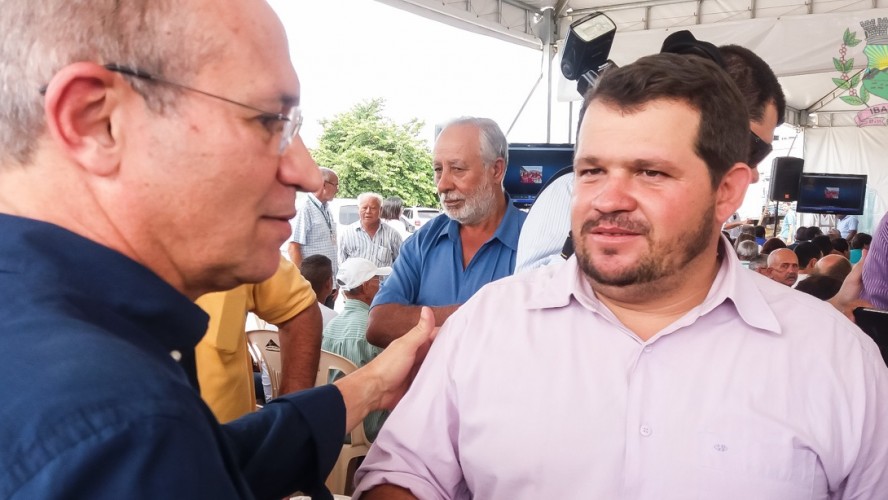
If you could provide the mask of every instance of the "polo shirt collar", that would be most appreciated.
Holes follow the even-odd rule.
[[[506,203],[506,211],[491,239],[499,240],[503,245],[517,252],[519,235],[523,222],[520,210],[514,206],[508,194],[504,192]],[[446,235],[453,242],[460,241],[459,231],[460,223],[446,215],[446,212],[443,216],[448,217],[448,221],[435,236],[435,242]]]
[[[696,307],[698,317],[706,314],[723,305],[734,308],[742,320],[752,327],[777,334],[782,332],[779,321],[762,293],[754,281],[760,278],[753,272],[742,267],[730,243],[722,236],[719,243],[720,264],[718,272],[708,294],[702,303]],[[595,295],[585,275],[579,267],[576,254],[566,261],[558,261],[533,272],[541,274],[533,280],[543,284],[533,290],[528,303],[530,308],[536,309],[558,308],[568,306],[572,297],[579,303],[588,309],[601,313],[606,308]]]

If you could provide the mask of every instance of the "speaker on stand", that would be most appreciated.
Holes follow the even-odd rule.
[[[773,235],[777,235],[777,227],[779,219],[779,203],[796,201],[798,197],[800,180],[804,165],[804,159],[793,157],[782,157],[774,158],[772,165],[769,192],[769,200],[777,202],[775,206],[774,223]]]

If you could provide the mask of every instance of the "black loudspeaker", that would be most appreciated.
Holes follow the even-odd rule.
[[[800,180],[804,165],[804,159],[793,157],[778,157],[773,160],[770,180],[769,199],[774,201],[785,202],[796,201],[798,197]]]

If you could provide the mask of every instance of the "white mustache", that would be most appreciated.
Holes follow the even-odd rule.
[[[458,195],[453,195],[446,193],[442,194],[439,194],[439,198],[441,202],[465,201],[465,198]]]

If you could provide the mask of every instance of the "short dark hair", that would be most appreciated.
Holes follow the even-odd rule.
[[[809,261],[812,259],[818,259],[822,257],[822,254],[818,246],[810,242],[803,242],[796,246],[794,250],[798,259],[800,268],[804,268],[808,266]]]
[[[832,244],[833,250],[843,253],[849,250],[849,244],[845,238],[841,238],[841,237],[834,240],[832,240]]]
[[[850,243],[851,249],[862,249],[872,243],[872,237],[870,234],[858,232],[852,239]]]
[[[764,238],[766,234],[766,230],[764,226],[760,225],[756,225],[754,228],[754,233],[757,238]]]
[[[784,122],[786,107],[786,101],[781,87],[776,76],[768,64],[757,55],[748,49],[737,45],[726,45],[718,48],[725,64],[725,69],[738,87],[746,105],[750,120],[760,122],[764,115],[764,110],[768,103],[772,103],[776,106],[778,125]]]
[[[809,241],[808,234],[808,227],[804,226],[799,226],[795,233],[794,239],[797,241]]]
[[[633,113],[642,110],[647,104],[656,100],[666,100],[682,102],[699,112],[700,117],[695,144],[695,153],[707,164],[713,188],[717,187],[726,172],[735,164],[747,161],[749,142],[749,120],[741,94],[728,75],[712,61],[696,56],[669,54],[658,54],[644,57],[631,64],[604,72],[595,88],[588,92],[584,100],[584,109],[596,101],[626,113]]]
[[[842,281],[830,276],[824,275],[812,275],[807,278],[799,281],[795,288],[798,291],[804,292],[823,300],[828,300],[837,294],[842,285]]]
[[[831,253],[833,249],[832,240],[826,235],[821,234],[816,236],[810,241],[819,248],[823,256],[827,255]]]
[[[381,216],[383,219],[396,220],[400,218],[403,208],[403,202],[401,198],[393,196],[385,199],[382,205],[381,212]]]
[[[312,288],[320,301],[321,299],[320,294],[323,288],[332,278],[332,261],[327,257],[320,254],[314,254],[303,259],[300,267],[300,271],[304,278],[310,283]]]
[[[782,248],[787,248],[786,243],[781,239],[777,237],[772,237],[765,241],[762,247],[761,253],[768,254],[777,249]]]

